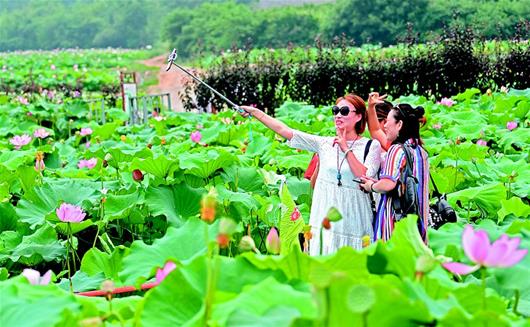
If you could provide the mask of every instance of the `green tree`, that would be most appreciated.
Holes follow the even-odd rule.
[[[320,32],[320,24],[319,20],[311,10],[317,8],[314,6],[308,6],[304,9],[303,7],[284,7],[258,11],[256,16],[260,22],[257,27],[255,42],[255,47],[274,47],[272,48],[284,47],[290,43],[297,45],[310,45],[314,43],[314,39]]]
[[[412,23],[416,30],[421,30],[425,23],[423,17],[428,7],[428,0],[410,0],[406,1],[400,0],[338,0],[330,19],[325,27],[326,34],[330,37],[338,36],[343,33],[354,40],[359,44],[370,42],[380,43],[386,45],[395,43],[397,38],[404,37],[407,31],[407,23]]]

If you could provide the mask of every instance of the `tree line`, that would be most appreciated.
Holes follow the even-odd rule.
[[[180,55],[190,57],[206,52],[216,52],[235,47],[283,48],[291,46],[312,46],[317,39],[330,41],[337,37],[346,36],[357,45],[368,43],[394,44],[405,41],[425,42],[435,40],[441,36],[443,28],[455,24],[472,26],[477,35],[485,39],[529,38],[530,0],[349,0],[292,6],[262,7],[257,0],[114,0],[58,0],[54,1],[30,0],[26,1],[9,1],[0,7],[0,51],[13,50],[68,48],[76,47],[85,48],[119,47],[134,48],[155,45],[167,48],[178,47]]]

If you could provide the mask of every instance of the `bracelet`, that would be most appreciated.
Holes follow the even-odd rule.
[[[374,190],[373,185],[376,183],[374,182],[373,182],[370,187],[371,192],[378,193]]]
[[[346,158],[348,153],[353,151],[352,150],[351,148],[349,149],[344,153],[344,157]]]

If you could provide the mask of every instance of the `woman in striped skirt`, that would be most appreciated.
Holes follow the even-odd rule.
[[[388,149],[378,180],[370,178],[361,178],[364,182],[360,185],[365,191],[381,193],[381,198],[374,223],[374,240],[381,239],[385,241],[391,237],[395,222],[401,218],[394,205],[394,199],[397,195],[394,191],[406,167],[408,154],[413,176],[417,179],[418,211],[418,229],[423,240],[427,243],[427,228],[429,220],[429,176],[428,153],[422,148],[423,144],[419,134],[420,124],[425,124],[424,111],[422,107],[414,108],[408,104],[400,104],[393,107],[389,113],[383,130],[370,126],[370,131],[373,138],[379,140],[383,149]],[[368,123],[370,124],[370,113],[374,112],[375,104],[383,102],[385,96],[380,96],[376,91],[369,95]]]

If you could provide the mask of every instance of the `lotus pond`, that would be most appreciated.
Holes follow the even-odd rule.
[[[61,104],[40,95],[28,101],[0,95],[0,320],[2,326],[339,326],[530,326],[530,258],[524,250],[530,248],[530,163],[530,89],[481,94],[474,88],[439,103],[416,95],[396,99],[425,107],[429,123],[422,130],[434,179],[458,213],[459,221],[429,232],[428,247],[420,239],[413,216],[400,221],[390,242],[369,244],[360,252],[347,247],[330,256],[309,257],[299,246],[299,235],[305,235],[311,201],[309,182],[301,178],[312,154],[293,150],[259,124],[225,111],[216,115],[164,112],[149,119],[148,125],[127,125],[128,116],[117,108],[109,110],[106,124],[96,124],[83,100],[66,98]],[[276,116],[296,129],[330,136],[334,132],[328,106],[316,107],[298,103],[286,103],[276,110]],[[444,268],[450,262],[476,266],[459,276]],[[78,294],[99,289],[104,296],[91,297]]]

